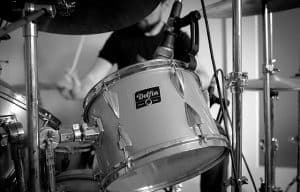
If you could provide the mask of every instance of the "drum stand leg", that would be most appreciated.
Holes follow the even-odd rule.
[[[274,136],[274,130],[275,126],[274,125],[274,121],[275,101],[278,100],[278,91],[271,90],[271,95],[270,95],[272,103],[271,101],[271,136],[272,140],[271,151],[271,167],[272,178],[271,182],[272,186],[272,191],[275,192],[279,192],[283,191],[280,189],[282,188],[276,187],[276,152],[278,151],[279,145],[278,141]]]
[[[265,166],[270,166],[271,168],[270,172],[271,174],[270,180],[269,182],[271,186],[271,191],[274,192],[282,192],[281,188],[277,187],[276,186],[275,182],[276,176],[276,153],[278,150],[279,146],[278,141],[274,136],[274,110],[275,100],[279,99],[278,98],[278,91],[271,90],[270,97],[271,101],[270,106],[270,113],[271,111],[270,118],[270,124],[271,130],[270,128],[271,134],[270,132],[271,138],[271,147],[270,145],[271,155],[270,162],[265,162],[268,164]],[[266,188],[265,190],[266,185],[263,181],[260,188],[260,192],[265,192]],[[266,149],[266,146],[264,146],[264,149]]]
[[[36,51],[37,39],[37,25],[32,22],[28,22],[24,27],[25,49],[25,57],[26,79],[27,107],[28,111],[27,120],[28,136],[27,141],[28,145],[29,163],[29,168],[27,169],[29,172],[29,185],[28,189],[34,192],[38,192],[41,191],[40,179],[39,146],[38,118],[38,114],[37,81],[37,55]],[[29,6],[24,9],[27,11],[34,9],[27,4]]]
[[[300,192],[300,141],[299,143],[300,139],[299,140],[300,136],[300,91],[298,91],[298,132],[296,137],[293,137],[290,139],[291,141],[296,143],[297,147],[297,174],[295,178],[289,183],[287,189],[285,190],[286,192],[289,191],[290,188],[295,182],[297,186],[296,191],[296,192]],[[297,73],[296,76],[298,78],[300,77],[300,73]]]
[[[270,100],[271,93],[270,86],[270,75],[274,73],[273,58],[273,48],[272,14],[269,9],[268,4],[268,0],[263,0],[263,28],[264,34],[263,32],[264,38],[264,60],[265,64],[263,65],[264,79],[264,116],[265,136],[264,140],[265,152],[265,176],[264,192],[270,192],[275,190],[274,185],[274,175],[275,171],[274,162],[274,153],[275,153],[273,144],[273,121],[271,115],[271,111],[273,107]]]
[[[230,75],[229,80],[229,86],[231,87],[233,108],[232,110],[233,124],[233,141],[234,139],[233,146],[233,157],[234,155],[233,163],[236,169],[235,172],[234,184],[232,188],[232,192],[242,192],[242,186],[245,182],[245,177],[242,177],[242,96],[243,90],[247,80],[247,73],[241,72],[242,65],[241,61],[242,57],[241,58],[242,44],[241,19],[242,15],[241,11],[242,11],[241,7],[242,1],[240,0],[232,0],[233,14],[233,71]]]
[[[28,179],[29,185],[28,190],[34,192],[38,192],[42,191],[41,188],[40,177],[39,138],[39,132],[38,101],[38,87],[37,82],[38,78],[37,61],[37,24],[31,21],[29,21],[24,25],[23,30],[25,42],[24,52],[25,58],[26,83],[27,107],[28,111],[27,118],[27,127],[28,131],[26,141],[28,152],[29,166],[24,169],[28,171]],[[37,10],[37,6],[31,3],[26,3],[24,10],[25,15],[32,13]],[[42,7],[44,8],[48,10],[49,6]]]
[[[14,163],[16,175],[16,179],[18,192],[25,192],[26,190],[25,180],[24,169],[22,160],[21,156],[20,145],[18,144],[12,144],[11,147],[11,151]]]
[[[56,190],[55,172],[55,160],[54,149],[55,147],[51,139],[48,139],[46,142],[45,156],[46,160],[46,171],[48,182],[48,192],[55,192]]]
[[[298,93],[298,137],[297,142],[298,140],[297,145],[297,174],[296,178],[297,184],[297,192],[300,192],[300,147],[299,143],[300,133],[300,90]],[[297,75],[300,76],[300,73]]]

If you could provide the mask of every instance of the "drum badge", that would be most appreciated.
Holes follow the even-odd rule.
[[[135,94],[136,109],[138,109],[147,106],[157,103],[161,102],[161,98],[160,91],[159,87],[154,87],[150,88],[138,91]]]

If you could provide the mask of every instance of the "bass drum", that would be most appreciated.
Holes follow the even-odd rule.
[[[98,183],[94,177],[91,169],[79,169],[77,170],[69,170],[64,172],[60,174],[56,177],[56,183],[57,191],[68,192],[100,192],[100,188]]]
[[[27,113],[26,98],[22,95],[17,93],[4,81],[0,80],[0,118],[1,124],[10,119],[16,120],[16,121],[21,123],[24,130],[25,138],[27,134]],[[0,146],[0,176],[1,186],[10,185],[10,182],[13,182],[15,177],[13,161],[11,155],[10,145],[5,144]],[[46,125],[57,130],[61,123],[59,119],[46,110],[40,107],[39,110],[39,121],[40,126]],[[0,134],[2,135],[6,133],[6,130],[0,125]]]
[[[218,130],[209,110],[208,105],[203,95],[199,77],[193,72],[185,69],[186,64],[180,61],[172,60],[155,59],[130,66],[114,73],[98,83],[87,95],[84,102],[84,121],[91,126],[98,126],[101,133],[96,149],[100,173],[101,186],[106,190],[115,192],[128,191],[153,191],[177,184],[195,176],[209,169],[223,159],[228,152],[227,139]]]

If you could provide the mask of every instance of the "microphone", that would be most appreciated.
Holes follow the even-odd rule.
[[[176,0],[173,4],[167,23],[167,27],[165,31],[165,36],[160,46],[156,49],[154,54],[154,58],[159,59],[157,58],[172,59],[174,56],[174,42],[176,37],[175,28],[174,24],[177,17],[178,18],[179,17],[182,9],[182,0]]]

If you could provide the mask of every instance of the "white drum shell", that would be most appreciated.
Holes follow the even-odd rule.
[[[144,63],[140,63],[120,71],[118,75],[114,74],[103,81],[98,83],[90,92],[85,100],[84,119],[91,125],[95,125],[94,118],[100,118],[103,124],[104,132],[100,142],[96,147],[99,166],[103,176],[102,185],[110,191],[151,191],[166,187],[185,180],[198,174],[214,165],[223,157],[227,147],[225,138],[221,136],[211,116],[206,102],[203,96],[199,79],[196,74],[183,68],[182,63],[178,61],[160,60],[152,60]],[[161,99],[160,102],[136,109],[135,92],[153,87],[159,87]],[[198,113],[201,118],[201,134],[206,139],[202,139],[193,128],[188,125],[185,104],[190,106]],[[105,89],[117,95],[119,110],[119,118],[116,116],[111,107],[106,101],[103,95]],[[176,70],[182,74],[184,82],[184,96],[182,97],[170,77],[174,71],[172,65],[176,65]],[[128,134],[133,145],[126,147],[127,158],[123,150],[120,150],[118,143],[120,139],[118,132],[118,127]],[[128,168],[128,163],[132,163],[132,167]],[[171,66],[169,62],[173,62]]]

